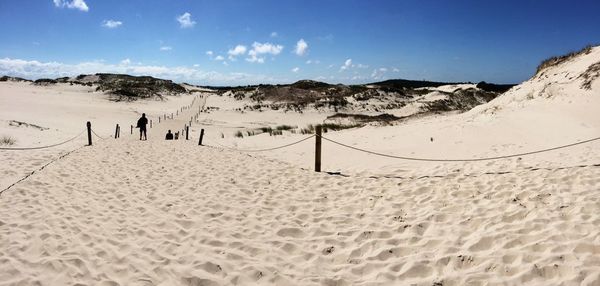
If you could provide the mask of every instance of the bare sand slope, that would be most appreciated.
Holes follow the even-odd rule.
[[[3,194],[0,202],[0,285],[409,285],[600,285],[600,168],[595,166],[555,170],[541,170],[471,177],[458,173],[446,177],[409,180],[333,176],[299,169],[287,164],[214,148],[200,147],[189,141],[139,141],[122,139],[102,141],[91,147],[85,147],[58,161]]]

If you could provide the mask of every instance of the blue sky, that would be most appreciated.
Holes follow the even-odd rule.
[[[31,78],[69,76],[85,73],[112,72],[149,75],[205,85],[230,85],[264,83],[287,83],[302,79],[310,79],[336,83],[365,83],[394,78],[505,83],[518,83],[529,78],[542,59],[582,48],[586,44],[600,43],[600,0],[561,1],[546,0],[465,1],[427,0],[353,1],[332,0],[296,1],[255,0],[251,1],[151,0],[0,0],[0,26],[3,30],[0,46],[0,73]]]

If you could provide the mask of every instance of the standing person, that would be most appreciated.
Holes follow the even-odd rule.
[[[168,134],[167,132],[166,137],[165,139],[168,140],[173,140],[174,138],[174,136],[172,132],[170,131],[172,130],[168,130]]]
[[[143,113],[141,118],[137,120],[137,128],[141,129],[140,130],[140,140],[142,140],[142,134],[143,136],[143,140],[147,140],[147,132],[146,125],[148,124],[148,120],[145,116],[145,113]]]

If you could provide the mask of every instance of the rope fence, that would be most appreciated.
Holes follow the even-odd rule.
[[[502,159],[525,156],[547,152],[562,149],[595,141],[600,140],[600,137],[598,137],[569,144],[545,149],[527,152],[508,155],[488,157],[479,158],[453,159],[418,158],[414,157],[399,156],[386,154],[368,150],[352,146],[332,140],[321,135],[314,135],[322,138],[322,139],[341,146],[347,148],[366,153],[383,157],[391,158],[396,159],[417,161],[438,162],[466,162],[485,161]]]
[[[312,135],[297,141],[287,144],[275,147],[263,149],[248,150],[246,149],[238,149],[222,145],[218,143],[215,143],[221,147],[231,150],[242,152],[263,152],[281,149],[295,145],[317,136],[318,135]]]
[[[512,154],[486,157],[476,158],[452,158],[448,159],[440,158],[427,158],[403,156],[382,153],[362,148],[349,145],[323,136],[321,126],[317,125],[315,134],[294,142],[280,146],[270,148],[250,150],[244,149],[239,149],[222,145],[218,143],[215,144],[227,149],[242,152],[263,152],[286,148],[298,144],[314,137],[316,138],[315,145],[315,171],[320,173],[321,161],[321,139],[339,146],[356,151],[372,155],[394,159],[414,161],[433,162],[475,162],[496,160],[520,157],[548,152],[567,148],[589,143],[600,140],[600,137],[593,138],[559,146],[531,151]]]
[[[13,150],[17,151],[22,150],[34,150],[50,148],[66,144],[76,139],[85,133],[86,130],[83,130],[83,131],[74,137],[62,142],[50,145],[34,147],[16,147],[12,148],[0,147],[0,150],[5,150],[9,151]]]
[[[91,128],[91,132],[97,137],[102,140],[104,140],[110,137],[103,137],[99,135],[92,129]]]

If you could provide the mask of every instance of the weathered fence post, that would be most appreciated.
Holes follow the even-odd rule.
[[[322,126],[317,124],[316,128],[316,132],[315,151],[315,172],[320,172],[321,170],[321,144]]]
[[[201,129],[199,140],[199,145],[203,145],[202,144],[204,133],[204,129]]]
[[[162,122],[161,121],[161,117],[159,115],[158,119],[158,123]]]
[[[88,145],[91,146],[92,144],[92,138],[91,127],[91,123],[89,120],[86,124],[87,128],[88,140]]]
[[[113,138],[117,139],[119,135],[118,133],[119,131],[119,124],[116,124],[115,135],[115,137]]]
[[[150,128],[152,128],[153,124],[152,125],[152,120],[150,120]]]
[[[168,119],[167,118],[165,113],[164,116],[164,120]]]
[[[171,115],[171,119],[174,119],[174,116],[172,112]]]
[[[185,129],[186,136],[186,140],[189,140],[189,126],[186,126]]]

